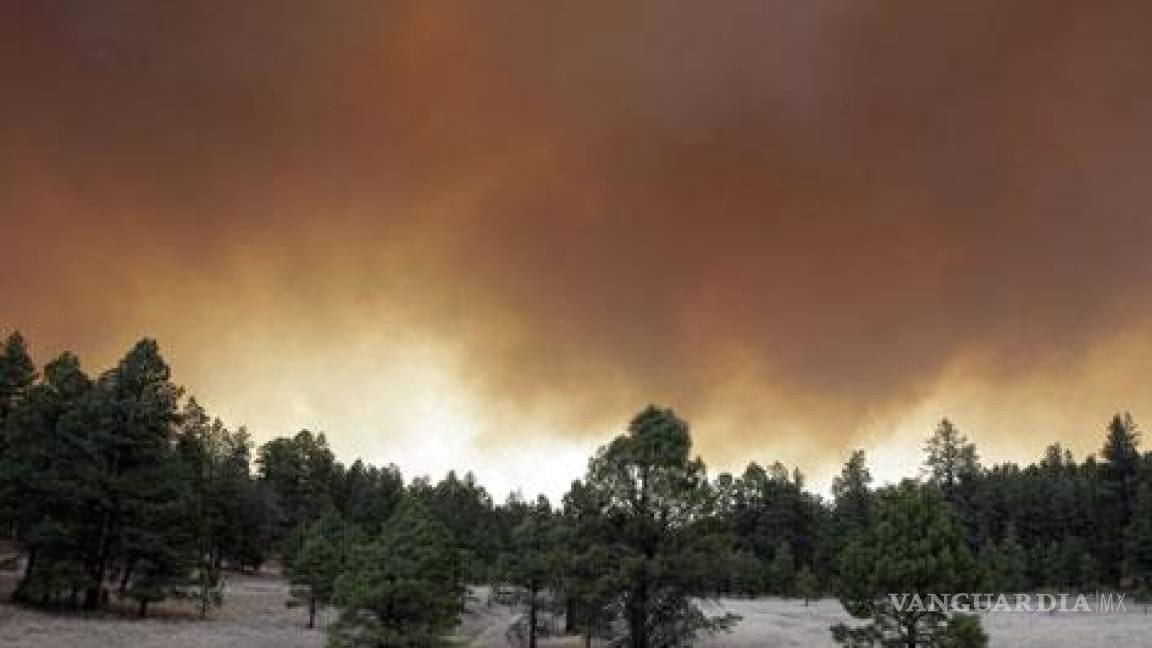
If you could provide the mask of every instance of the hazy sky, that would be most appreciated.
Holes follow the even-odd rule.
[[[753,459],[798,464],[822,484],[853,446],[867,447],[882,478],[915,473],[921,439],[942,414],[952,416],[991,460],[1034,459],[1048,441],[1061,440],[1081,454],[1097,449],[1105,420],[1117,408],[1152,417],[1152,83],[1152,4],[1143,2],[850,0],[678,2],[415,1],[65,2],[15,0],[0,7],[0,328],[21,327],[40,359],[74,348],[93,370],[105,367],[142,335],[158,338],[181,383],[232,424],[247,423],[260,440],[306,427],[327,432],[338,454],[400,464],[407,474],[471,467],[498,492],[516,485],[555,492],[581,472],[586,456],[648,401],[671,405],[693,424],[699,449],[710,463],[725,468]]]

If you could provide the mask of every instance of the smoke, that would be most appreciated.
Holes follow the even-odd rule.
[[[250,3],[225,9],[148,3],[16,3],[0,18],[0,79],[8,90],[0,112],[0,216],[3,220],[0,323],[21,326],[47,352],[71,346],[105,363],[140,334],[160,337],[187,383],[271,435],[311,421],[359,452],[396,443],[426,418],[388,414],[410,402],[404,376],[432,374],[418,389],[460,406],[451,426],[470,427],[464,442],[495,457],[530,439],[594,440],[649,400],[674,404],[695,426],[702,450],[723,463],[767,453],[812,465],[834,463],[852,446],[900,438],[943,410],[1034,442],[1062,437],[1095,443],[1097,410],[1147,370],[1125,359],[1122,378],[1098,355],[1103,347],[1131,357],[1148,328],[1149,161],[1148,8],[1136,4],[823,2],[633,3]],[[1125,406],[1140,409],[1147,399],[1134,391]]]

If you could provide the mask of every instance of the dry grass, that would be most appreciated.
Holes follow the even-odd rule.
[[[225,606],[211,613],[208,619],[199,620],[193,605],[188,603],[167,603],[156,605],[149,619],[132,618],[129,606],[89,615],[72,612],[44,612],[0,603],[0,646],[14,648],[321,648],[325,638],[323,629],[307,631],[305,613],[299,608],[287,609],[284,602],[289,598],[287,584],[275,574],[262,575],[233,575],[229,577]],[[6,595],[11,586],[12,574],[0,574],[0,590]]]
[[[94,615],[43,612],[0,603],[0,646],[14,648],[322,648],[325,638],[323,630],[306,630],[304,610],[284,607],[289,592],[286,583],[273,573],[255,576],[231,575],[225,607],[206,620],[199,620],[192,605],[171,603],[155,606],[156,617],[144,620],[133,618],[128,606]],[[1128,614],[988,614],[983,621],[995,648],[1090,648],[1096,646],[1152,646],[1152,617],[1132,605]],[[807,607],[795,600],[761,599],[757,600],[724,600],[708,603],[709,612],[734,612],[744,617],[734,632],[702,640],[700,648],[761,648],[765,646],[805,648],[833,648],[828,626],[850,619],[834,600],[817,601]],[[485,596],[478,591],[454,636],[460,645],[472,648],[509,648],[504,633],[517,614],[505,606],[483,604]],[[541,648],[583,648],[583,642],[575,637],[541,640]],[[11,587],[14,575],[0,572],[0,597]]]
[[[1145,615],[1142,608],[1129,604],[1127,613],[998,613],[985,615],[983,622],[993,648],[1085,648],[1123,646],[1152,646],[1152,615]],[[732,612],[744,617],[733,632],[703,639],[699,644],[701,648],[835,648],[829,629],[834,623],[853,622],[836,600],[814,601],[807,607],[801,601],[767,598],[754,600],[721,600],[706,604],[709,613]],[[550,648],[583,648],[583,642],[575,638],[544,640],[540,646]],[[483,643],[477,641],[471,648],[510,648],[501,641]]]

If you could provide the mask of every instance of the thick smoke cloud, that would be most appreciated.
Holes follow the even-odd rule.
[[[349,398],[363,396],[366,373],[431,362],[453,375],[451,390],[467,394],[481,445],[502,448],[528,434],[589,439],[647,400],[673,403],[697,422],[703,450],[723,461],[763,450],[811,464],[828,460],[923,411],[952,404],[971,420],[1004,426],[1036,443],[1063,435],[1092,440],[1109,407],[1143,407],[1146,402],[1113,402],[1149,368],[1131,360],[1148,329],[1151,115],[1149,8],[1133,2],[821,2],[631,3],[442,2],[14,3],[0,15],[0,183],[2,325],[20,325],[48,351],[72,345],[104,362],[140,333],[160,336],[194,388],[216,394],[226,409],[269,427],[312,416],[339,438]],[[1099,349],[1114,350],[1132,381],[1117,378]],[[390,430],[357,430],[361,450]],[[396,347],[432,350],[401,362]],[[293,409],[284,394],[302,394],[310,405]],[[1019,409],[1002,407],[1001,392],[1019,398]],[[357,424],[374,421],[370,402]]]

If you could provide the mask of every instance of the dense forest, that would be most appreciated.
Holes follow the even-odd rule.
[[[155,601],[185,597],[205,615],[226,602],[226,572],[283,566],[309,624],[323,606],[336,608],[328,639],[333,647],[440,646],[477,587],[524,609],[523,641],[534,648],[539,632],[564,632],[635,648],[681,646],[703,633],[722,632],[740,619],[707,615],[697,601],[718,596],[838,597],[862,625],[831,629],[838,641],[854,646],[982,645],[986,639],[973,616],[900,612],[887,603],[888,592],[1146,591],[1152,580],[1152,453],[1140,454],[1138,426],[1128,414],[1118,413],[1102,427],[1100,454],[1079,459],[1056,443],[1032,464],[984,465],[975,446],[947,418],[927,433],[921,475],[896,485],[874,486],[864,451],[850,453],[827,499],[806,489],[804,474],[779,463],[750,463],[742,473],[710,475],[693,453],[689,426],[670,410],[649,405],[628,422],[625,432],[597,451],[560,502],[511,495],[499,503],[469,474],[405,480],[397,467],[340,462],[321,433],[303,431],[256,446],[246,429],[226,426],[174,382],[154,340],[141,340],[112,369],[90,376],[70,352],[37,367],[19,334],[11,334],[0,351],[0,538],[14,542],[23,557],[15,599],[25,605],[93,609],[130,599],[144,616]]]

